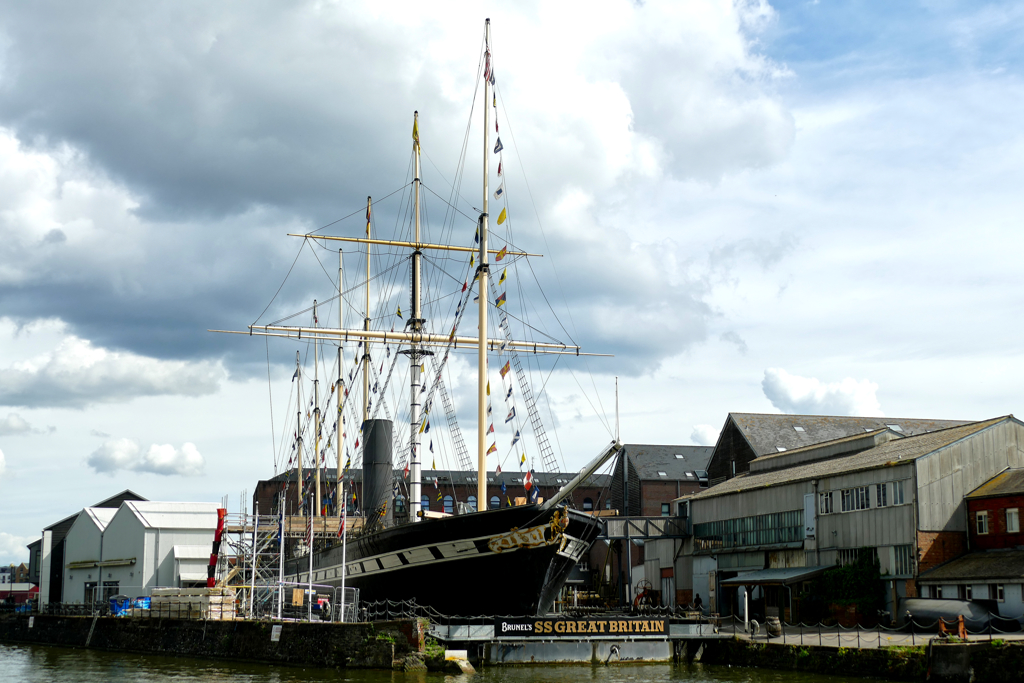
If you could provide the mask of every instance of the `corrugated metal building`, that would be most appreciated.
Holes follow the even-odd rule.
[[[722,581],[755,571],[801,567],[826,567],[853,561],[864,547],[878,554],[882,572],[889,581],[889,599],[917,594],[916,578],[922,573],[966,552],[966,517],[964,496],[1003,469],[1024,465],[1024,424],[1009,416],[908,435],[907,420],[886,420],[882,426],[820,443],[761,455],[749,463],[749,470],[680,502],[687,508],[693,534],[677,563],[677,576],[690,576],[692,592],[702,594],[705,604],[722,613],[739,613],[745,589],[721,591]],[[789,602],[757,591],[752,598],[766,597],[761,614],[785,613]],[[809,416],[788,416],[795,427],[809,423]],[[917,421],[934,426],[938,421]]]

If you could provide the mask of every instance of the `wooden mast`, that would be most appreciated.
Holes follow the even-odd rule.
[[[362,422],[365,423],[369,418],[368,406],[369,402],[369,345],[367,340],[363,340],[363,349],[364,353],[362,357],[363,365],[363,391]],[[366,242],[366,268],[365,301],[364,331],[370,331],[370,243]],[[366,226],[366,235],[368,241],[371,233],[371,218],[372,200],[369,195],[367,199]]]
[[[409,502],[407,507],[411,522],[420,522],[421,494],[420,427],[421,418],[421,372],[420,367],[422,355],[418,344],[414,341],[409,348],[410,374],[410,461]],[[421,250],[414,249],[412,261],[411,294],[411,316],[409,324],[413,333],[421,333],[423,328],[423,319],[421,307]],[[421,239],[420,193],[421,175],[421,157],[418,126],[418,110],[414,115],[413,138],[414,164],[414,212],[415,242],[419,243]]]
[[[301,419],[302,407],[301,394],[298,390],[296,393],[297,407],[296,436],[297,488],[297,514],[301,517],[303,514],[303,499],[302,456],[302,436]],[[298,388],[301,388],[300,360],[300,352],[296,351],[296,367],[295,378],[299,381]]]
[[[480,233],[478,279],[479,320],[478,341],[478,440],[477,510],[483,511],[487,510],[487,464],[486,459],[487,421],[487,351],[488,259],[487,240],[488,236],[489,160],[490,151],[489,138],[491,94],[490,79],[490,21],[488,17],[485,21],[485,41],[483,161],[483,207],[479,222]]]
[[[335,500],[335,512],[340,515],[341,505],[345,504],[343,485],[343,461],[345,434],[343,409],[345,401],[345,388],[343,366],[343,342],[338,339],[338,376],[336,388],[337,396],[336,395],[337,412],[335,432],[336,436],[336,450],[337,454]],[[340,328],[344,325],[343,286],[343,251],[339,248],[338,291],[338,324]]]
[[[320,438],[321,434],[320,421],[319,384],[318,376],[319,360],[318,356],[319,348],[318,340],[315,336],[313,341],[314,357],[314,441],[315,445],[314,454],[314,478],[315,494],[314,498],[315,506],[311,517],[319,517],[321,510],[320,474],[321,470],[320,453]],[[317,303],[314,299],[313,310],[314,327],[318,328]]]

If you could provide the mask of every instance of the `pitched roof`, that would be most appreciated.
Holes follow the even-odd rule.
[[[101,531],[105,530],[110,521],[116,513],[118,509],[102,507],[91,507],[86,508],[82,511],[97,527]]]
[[[715,448],[708,446],[673,445],[625,444],[624,449],[642,480],[697,480],[696,471],[706,469]],[[661,472],[666,473],[662,477]]]
[[[1018,495],[1024,493],[1024,469],[1016,468],[1010,468],[998,474],[967,495],[967,499],[975,499],[1009,495]]]
[[[904,418],[831,416],[776,414],[730,413],[729,416],[743,435],[757,456],[777,453],[779,447],[790,450],[821,442],[830,441],[887,427],[906,436],[911,436],[970,423],[966,421]]]
[[[126,509],[136,516],[145,527],[149,528],[206,529],[215,529],[217,524],[217,509],[221,506],[217,503],[185,502],[131,501],[125,501],[122,506],[122,510]]]
[[[761,488],[893,465],[919,458],[1012,417],[1007,416],[892,440],[870,449],[849,455],[766,472],[749,472],[740,474],[693,496],[691,500],[715,497],[752,489]]]
[[[933,582],[948,581],[954,583],[960,583],[973,580],[983,582],[993,579],[1011,580],[1015,582],[1024,581],[1024,550],[1013,550],[1009,551],[991,551],[970,553],[921,574],[918,581]]]

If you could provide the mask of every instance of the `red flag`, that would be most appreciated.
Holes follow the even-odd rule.
[[[527,492],[533,487],[532,476],[533,472],[531,469],[526,475],[524,479],[524,487]]]
[[[468,286],[468,280],[465,280],[462,288],[462,292],[465,292]]]

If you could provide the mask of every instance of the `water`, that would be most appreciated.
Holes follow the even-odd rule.
[[[485,669],[473,676],[445,676],[441,674],[408,673],[383,671],[307,669],[235,662],[70,649],[46,646],[0,644],[0,681],[14,683],[106,683],[111,680],[150,683],[213,681],[221,683],[278,683],[306,681],[330,681],[353,683],[673,683],[677,681],[700,681],[708,683],[836,683],[847,680],[860,681],[866,680],[802,673],[719,666],[662,664],[617,666],[555,666]]]

